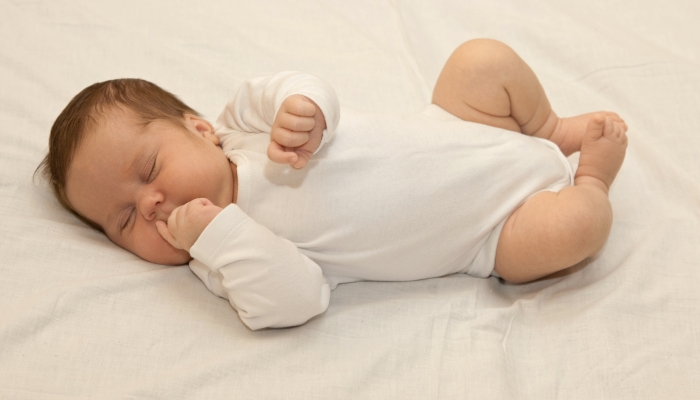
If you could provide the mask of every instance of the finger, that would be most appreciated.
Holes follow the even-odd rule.
[[[174,210],[169,219],[168,223],[171,233],[176,232],[182,236],[183,231],[187,229],[188,224],[187,218],[197,207],[197,202],[191,201]],[[171,224],[170,219],[174,219],[175,222]]]
[[[271,141],[267,152],[268,157],[271,161],[282,164],[287,164],[295,162],[299,159],[296,153],[292,151],[288,151],[282,146],[278,143],[274,141]]]
[[[156,227],[158,232],[164,240],[165,240],[172,246],[178,249],[181,249],[174,236],[170,232],[166,223],[162,221],[156,221]]]
[[[183,206],[179,206],[181,207],[178,207],[173,210],[168,218],[167,224],[168,230],[175,238],[175,234],[177,231],[179,225],[178,214],[183,214],[185,213],[180,213],[180,209],[181,210]]]
[[[286,111],[299,116],[309,117],[313,117],[316,111],[316,107],[312,101],[304,96],[300,95],[292,101],[285,102],[285,107]]]
[[[196,206],[206,206],[214,204],[207,198],[196,198],[182,206],[185,207],[186,211],[189,211],[190,208]],[[192,207],[187,207],[190,206]]]
[[[278,122],[279,126],[291,131],[295,131],[300,132],[305,131],[309,131],[314,128],[315,122],[313,116],[302,116],[296,115],[288,112],[279,115],[277,123]]]
[[[290,163],[291,166],[296,169],[300,169],[304,168],[310,159],[312,154],[308,151],[304,150],[297,150],[296,153],[298,155],[298,159],[296,162]]]
[[[287,129],[280,126],[276,126],[272,131],[270,136],[272,140],[276,142],[285,147],[292,148],[301,146],[308,141],[309,137],[309,133],[300,131],[291,131]]]
[[[215,205],[207,198],[200,198],[196,199],[202,206],[204,206]]]

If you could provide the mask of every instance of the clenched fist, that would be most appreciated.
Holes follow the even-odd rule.
[[[215,205],[209,200],[205,198],[197,198],[173,210],[168,219],[167,225],[164,221],[157,221],[156,226],[159,233],[169,244],[178,249],[183,249],[189,252],[191,248],[206,227],[223,209]]]
[[[302,168],[306,165],[314,152],[319,148],[326,125],[325,117],[320,109],[313,101],[302,95],[291,95],[284,100],[274,120],[270,134],[271,142],[268,148],[268,158],[274,162],[288,164],[297,169]]]

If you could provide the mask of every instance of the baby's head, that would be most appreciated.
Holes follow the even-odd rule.
[[[49,152],[38,168],[47,177],[60,203],[87,223],[103,232],[116,244],[148,261],[176,265],[189,261],[190,257],[186,251],[173,248],[161,237],[156,228],[156,220],[166,221],[173,209],[196,198],[207,198],[222,208],[231,203],[233,196],[233,174],[230,163],[220,147],[212,126],[172,94],[149,82],[135,79],[119,79],[91,85],[75,96],[57,118],[52,127],[49,142]]]

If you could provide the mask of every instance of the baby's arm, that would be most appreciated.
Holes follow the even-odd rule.
[[[196,199],[173,211],[166,227],[164,223],[158,223],[158,230],[174,247],[187,249],[194,258],[190,263],[190,267],[206,285],[209,290],[221,297],[228,299],[246,325],[254,330],[270,327],[276,328],[300,325],[326,310],[330,297],[330,288],[317,264],[300,252],[292,242],[277,236],[268,229],[252,220],[234,203],[222,210],[205,199]]]
[[[292,131],[300,129],[309,133],[308,145],[302,144],[296,156],[310,155],[319,149],[334,133],[339,121],[339,105],[337,96],[331,86],[322,80],[311,75],[294,72],[283,72],[272,76],[248,80],[243,84],[217,120],[215,128],[225,150],[229,148],[229,143],[233,143],[251,133],[271,133],[271,139],[281,141],[272,143],[268,154],[274,162],[288,163],[292,153],[284,151],[284,147],[295,147],[286,144],[297,144],[306,138],[306,133],[298,135],[302,140],[294,138],[294,142],[280,143],[290,138],[279,127]],[[288,118],[290,114],[303,118],[310,116],[311,112],[310,107],[299,106],[303,98],[309,99],[314,106],[314,126],[307,130],[309,120],[298,127],[294,125],[299,121]],[[321,136],[316,131],[325,124],[325,129],[320,130]],[[317,136],[318,146],[314,143]],[[299,164],[306,163],[300,159]]]

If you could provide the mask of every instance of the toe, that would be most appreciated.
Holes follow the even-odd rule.
[[[602,130],[606,120],[606,116],[601,113],[597,113],[592,115],[588,123],[588,129],[597,130]]]
[[[606,117],[604,123],[603,134],[606,136],[610,136],[614,134],[615,126],[613,122],[610,118]]]
[[[617,113],[613,112],[604,112],[605,117],[609,117],[610,118],[614,121],[622,121],[622,119]]]
[[[614,130],[614,134],[615,138],[619,139],[622,133],[622,128],[621,124],[617,123],[615,123]]]
[[[625,134],[623,133],[627,132],[628,128],[627,124],[622,121],[623,122],[616,123],[616,124],[620,131],[620,134]]]
[[[610,118],[613,122],[623,124],[626,130],[627,126],[627,125],[623,118],[620,117],[617,113],[611,112],[607,112],[606,111],[605,116]]]
[[[585,135],[584,137],[588,138],[588,140],[596,140],[602,136],[603,134],[606,118],[606,116],[602,113],[596,113],[591,116],[588,122]]]
[[[621,125],[624,130],[626,131],[627,130],[627,126],[626,122],[622,118],[617,115],[616,115],[614,119],[613,119],[615,123]]]

